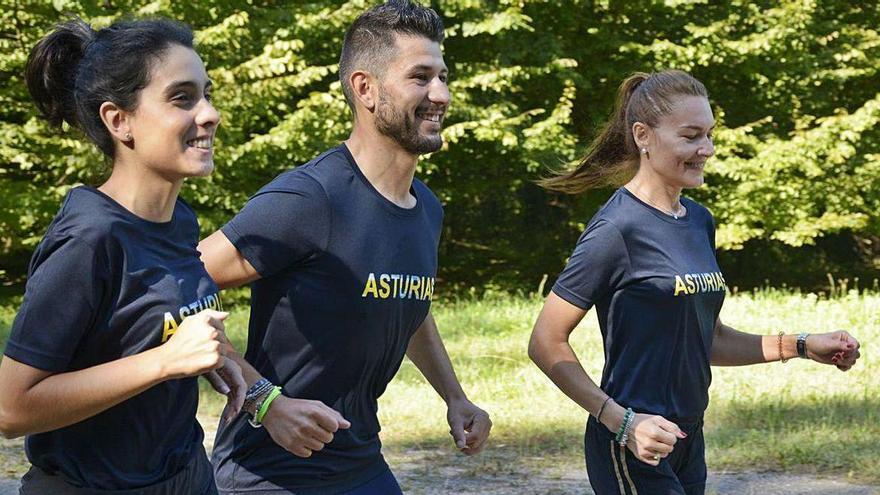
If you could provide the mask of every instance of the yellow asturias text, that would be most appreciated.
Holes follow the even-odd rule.
[[[675,274],[675,285],[674,296],[712,292],[722,292],[727,291],[727,285],[721,272],[711,272],[709,273],[694,273],[682,275]]]
[[[222,305],[218,293],[215,293],[201,298],[187,305],[180,307],[178,311],[180,323],[185,318],[206,309],[210,309],[222,311]],[[165,312],[164,317],[164,326],[162,338],[163,343],[167,341],[178,329],[178,321],[171,312]]]
[[[435,279],[431,277],[401,274],[390,274],[382,273],[378,275],[369,272],[362,295],[363,298],[370,297],[381,299],[395,298],[404,299],[431,300],[434,292]]]

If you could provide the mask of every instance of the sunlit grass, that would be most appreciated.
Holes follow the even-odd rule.
[[[880,333],[880,295],[851,293],[830,300],[811,295],[769,290],[729,297],[721,315],[726,324],[747,332],[770,334],[783,330],[790,333],[848,329],[862,342],[862,361],[849,373],[801,360],[747,367],[714,368],[710,407],[706,416],[707,459],[711,470],[782,470],[848,477],[874,483],[880,483],[880,366],[873,357]],[[504,463],[492,456],[476,461],[474,471],[503,473],[511,461],[543,464],[550,470],[561,465],[583,466],[582,439],[586,413],[560,392],[526,357],[527,338],[542,301],[535,299],[499,296],[435,305],[434,313],[459,377],[471,399],[492,413],[494,425],[490,448],[504,452]],[[383,443],[392,466],[406,463],[412,450],[452,449],[443,403],[410,362],[406,360],[379,403]],[[590,312],[573,335],[573,345],[587,372],[598,381],[603,363],[601,340],[594,312]],[[200,418],[211,439],[224,399],[203,386]],[[227,322],[230,337],[241,351],[246,344],[247,307],[237,306]],[[4,342],[15,311],[9,306],[0,308],[0,335]],[[19,468],[4,468],[10,473]]]

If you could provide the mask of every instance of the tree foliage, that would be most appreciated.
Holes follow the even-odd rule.
[[[447,206],[441,258],[441,278],[462,286],[534,287],[543,274],[556,274],[581,229],[609,191],[597,191],[574,199],[546,193],[532,183],[536,178],[575,159],[610,112],[618,83],[631,72],[678,68],[690,71],[708,86],[717,122],[717,155],[707,170],[708,186],[690,193],[712,209],[719,224],[719,248],[729,250],[808,246],[823,237],[846,231],[868,244],[880,234],[880,98],[878,86],[880,8],[873,2],[798,0],[713,2],[709,1],[438,0],[431,3],[447,20],[446,62],[450,66],[453,101],[446,123],[444,149],[422,160],[419,173]],[[54,133],[37,117],[21,78],[29,48],[68,12],[101,26],[124,15],[161,15],[185,21],[196,30],[199,50],[215,83],[214,100],[222,115],[213,177],[188,181],[182,194],[199,211],[205,234],[223,224],[262,183],[344,139],[351,127],[335,68],[345,27],[373,1],[218,0],[198,2],[107,0],[0,0],[0,257],[14,279],[71,185],[98,181],[107,168],[98,152],[72,132]]]

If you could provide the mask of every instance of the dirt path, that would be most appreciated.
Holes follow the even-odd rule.
[[[389,449],[387,458],[406,493],[414,495],[576,495],[594,495],[589,487],[584,469],[570,462],[560,462],[560,459],[520,458],[513,452],[497,452],[477,458],[470,458],[435,449],[415,449],[399,450]],[[808,475],[772,473],[738,473],[714,472],[709,474],[708,495],[880,495],[880,487],[847,483],[839,479],[826,479]],[[18,480],[10,478],[8,470],[5,477],[0,479],[0,495],[17,495]]]

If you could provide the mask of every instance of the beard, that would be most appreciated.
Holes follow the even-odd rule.
[[[405,150],[410,153],[417,155],[432,153],[441,149],[443,141],[440,134],[426,136],[419,133],[418,129],[414,121],[414,116],[406,114],[398,109],[387,92],[380,85],[379,92],[379,101],[377,107],[375,120],[377,128],[382,134],[391,138]]]

